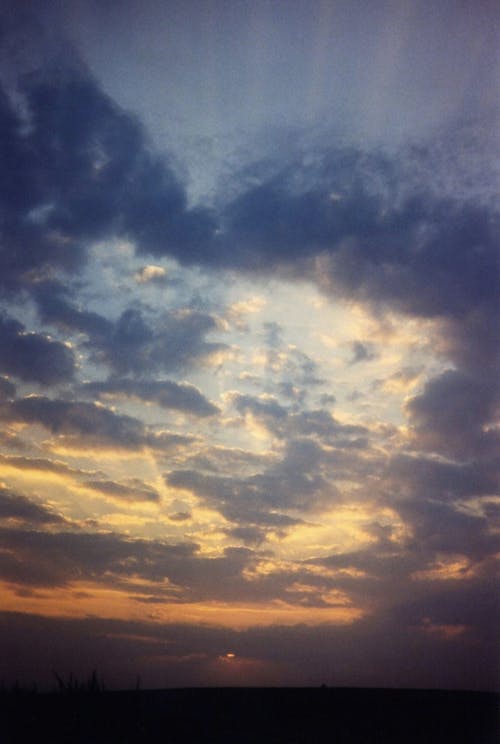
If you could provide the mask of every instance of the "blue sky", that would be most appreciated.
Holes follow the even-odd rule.
[[[84,675],[97,666],[110,687],[130,686],[140,673],[145,686],[233,684],[318,684],[495,688],[495,560],[498,554],[498,323],[499,317],[498,112],[498,12],[492,3],[172,3],[67,3],[12,5],[3,12],[0,115],[2,158],[0,273],[0,498],[2,625],[6,678],[50,684],[50,669]]]

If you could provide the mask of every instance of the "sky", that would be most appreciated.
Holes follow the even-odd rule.
[[[152,687],[232,685],[318,685],[498,689],[498,571],[500,315],[499,195],[500,13],[494,2],[319,1],[102,2],[4,2],[0,18],[0,420],[0,684],[54,685],[54,676],[87,678],[95,668],[109,688]]]

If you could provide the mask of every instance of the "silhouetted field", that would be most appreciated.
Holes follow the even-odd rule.
[[[493,693],[477,693],[454,691],[430,691],[316,688],[206,688],[172,690],[117,692],[92,691],[65,693],[34,693],[15,691],[0,693],[0,743],[18,742],[119,743],[137,742],[174,744],[188,742],[204,742],[240,744],[289,744],[329,742],[336,744],[443,744],[499,744],[499,696]]]

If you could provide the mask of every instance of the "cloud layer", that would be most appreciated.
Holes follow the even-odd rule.
[[[104,674],[119,685],[147,670],[152,685],[236,683],[238,667],[248,683],[494,687],[495,558],[498,554],[499,414],[500,228],[486,117],[449,125],[446,134],[416,145],[379,149],[324,137],[296,139],[264,159],[255,144],[234,156],[232,172],[205,201],[194,204],[188,176],[174,157],[155,147],[139,117],[117,104],[75,52],[64,48],[44,66],[28,44],[23,64],[3,61],[0,103],[0,156],[4,176],[0,190],[0,444],[0,581],[7,601],[2,617],[6,674],[26,679],[42,667],[81,672],[87,658],[99,667],[105,641]],[[220,661],[229,651],[235,655],[234,671]],[[13,12],[12,36],[23,26]],[[31,658],[21,649],[29,637]]]

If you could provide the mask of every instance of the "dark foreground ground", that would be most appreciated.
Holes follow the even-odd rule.
[[[240,744],[291,744],[325,742],[348,744],[495,744],[499,743],[499,696],[487,693],[432,691],[314,688],[255,689],[251,688],[210,688],[155,691],[113,692],[63,692],[48,694],[17,692],[0,693],[0,744],[15,742],[122,743],[130,742],[174,744],[188,742],[206,742]]]

